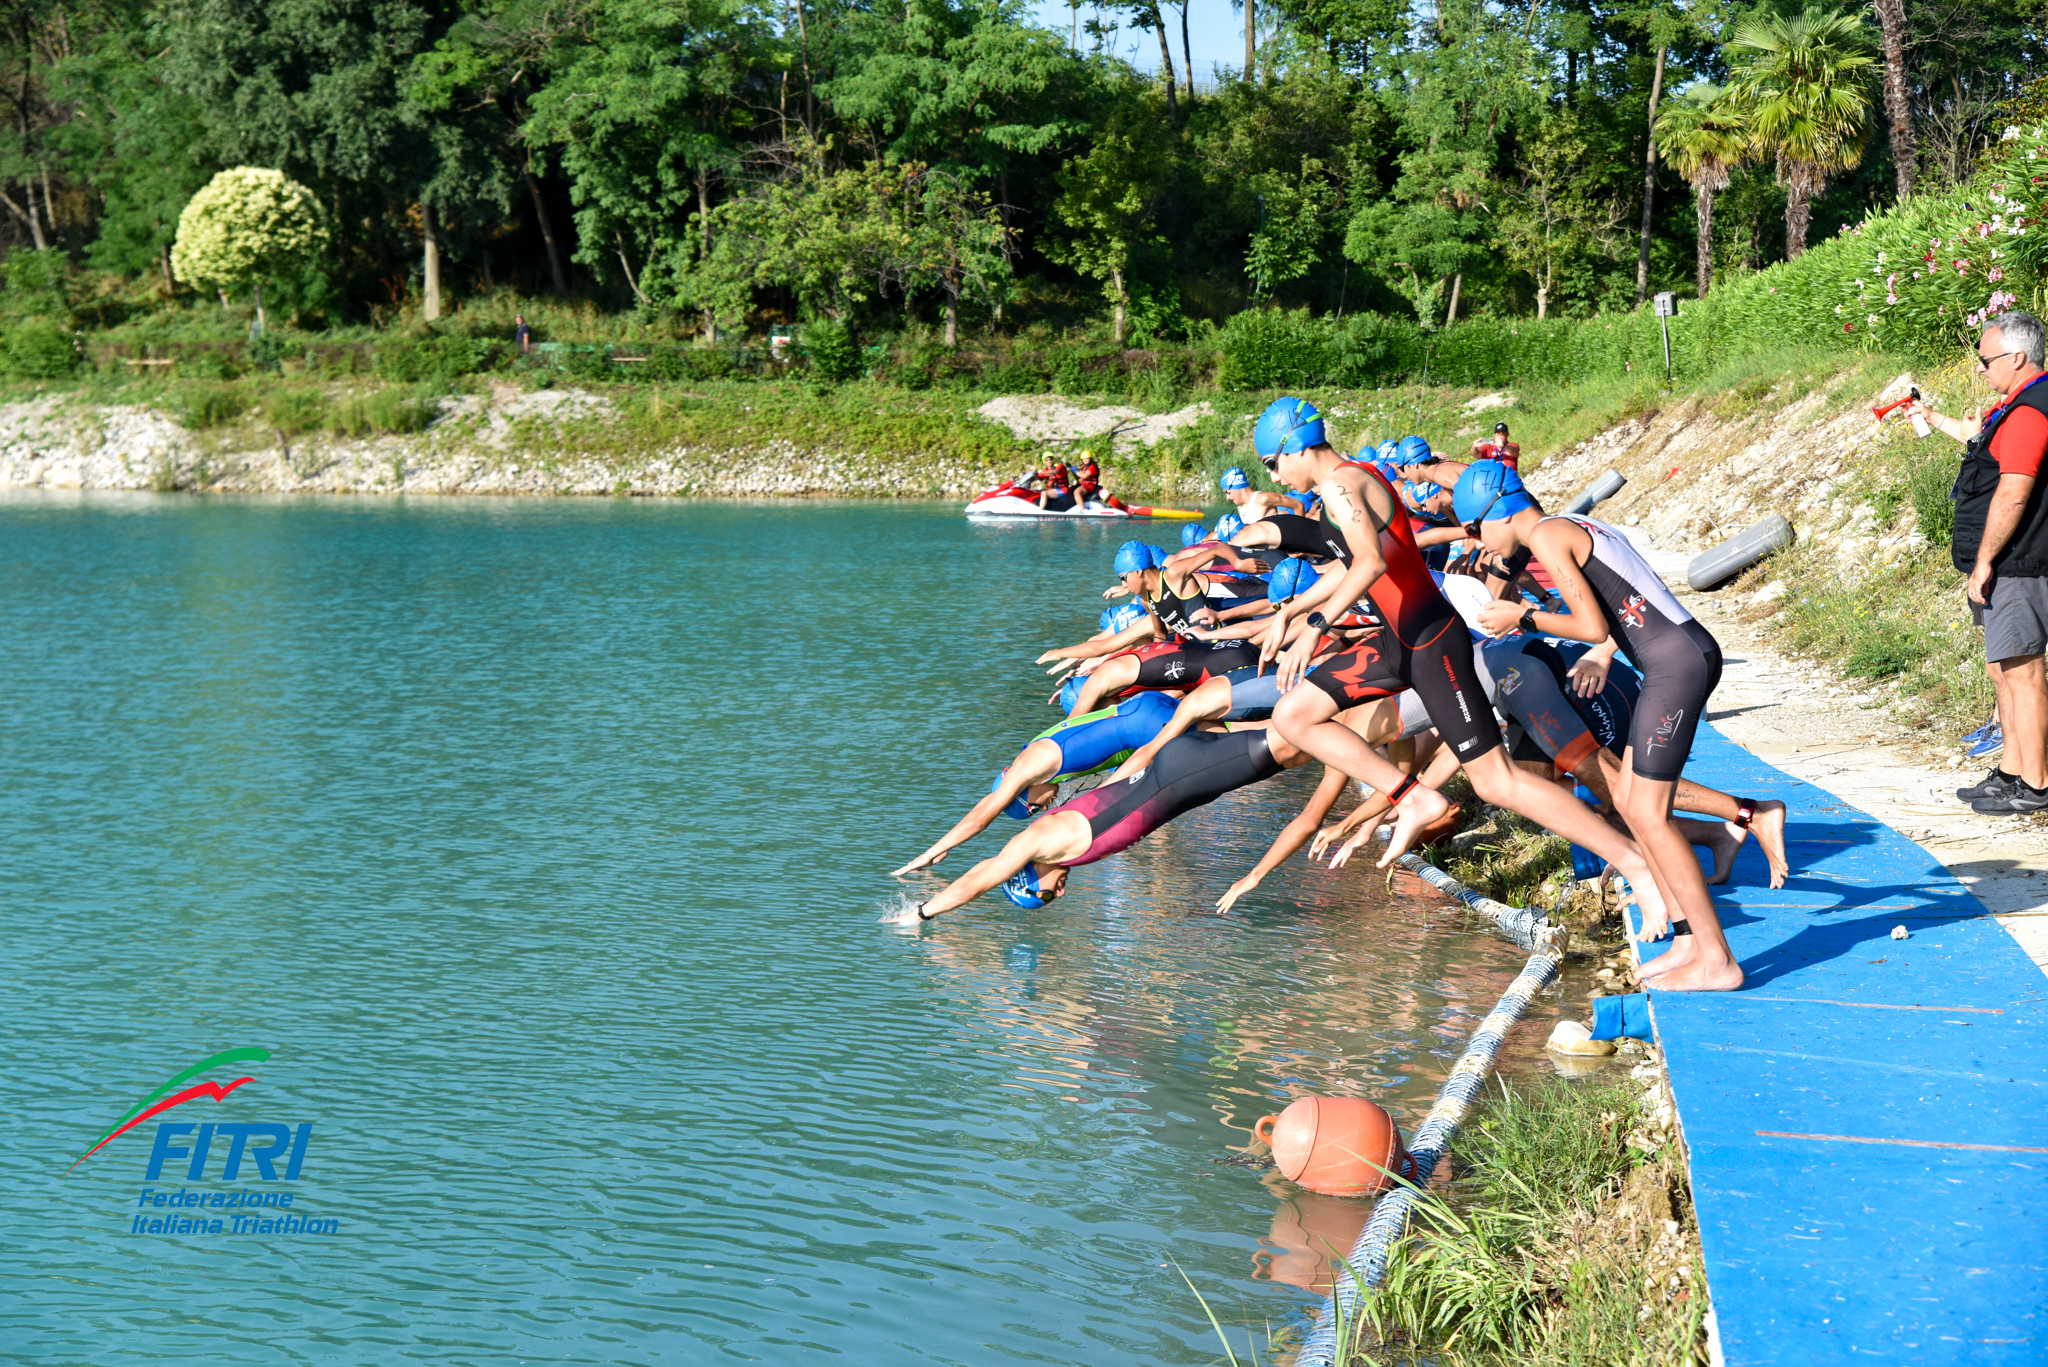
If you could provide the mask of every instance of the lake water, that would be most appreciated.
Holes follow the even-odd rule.
[[[1300,1324],[1318,1303],[1304,1228],[1348,1247],[1365,1205],[1303,1196],[1226,1158],[1258,1117],[1318,1088],[1376,1096],[1410,1129],[1523,956],[1415,887],[1291,863],[1227,918],[1209,909],[1314,785],[1306,770],[1235,795],[1073,879],[1068,897],[1033,913],[990,898],[921,930],[878,925],[896,867],[937,837],[1051,712],[1035,653],[1092,631],[1116,528],[969,526],[954,506],[20,495],[0,502],[0,806],[9,973],[0,1206],[8,1231],[0,1358],[32,1364],[131,1361],[1206,1363],[1220,1354],[1176,1259],[1229,1325]],[[217,1050],[270,1049],[226,1101],[194,1100],[163,1120],[313,1124],[296,1182],[221,1181],[223,1139],[201,1181],[143,1181],[156,1120],[65,1167],[151,1089]],[[133,1233],[142,1188],[295,1190],[292,1215],[339,1222],[330,1235]],[[1542,1028],[1522,1027],[1512,1067],[1536,1069]],[[952,856],[946,873],[995,848],[1001,829]]]

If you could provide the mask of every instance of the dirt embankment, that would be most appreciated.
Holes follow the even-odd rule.
[[[1683,398],[1666,410],[1645,412],[1549,458],[1529,478],[1530,487],[1552,507],[1561,506],[1610,467],[1630,481],[1620,494],[1600,505],[1595,515],[1605,521],[1647,530],[1660,551],[1689,555],[1718,544],[1774,512],[1788,518],[1802,539],[1831,545],[1842,559],[1891,559],[1920,542],[1909,511],[1892,530],[1879,533],[1864,491],[1851,484],[1865,456],[1911,429],[1895,419],[1881,427],[1871,418],[1870,405],[1904,393],[1915,381],[1904,373],[1875,394],[1843,387],[1803,393],[1797,377],[1705,399]]]
[[[621,417],[610,398],[573,388],[538,390],[496,384],[478,393],[441,398],[423,431],[345,439],[323,432],[286,433],[255,418],[213,430],[190,431],[158,408],[83,404],[57,397],[0,405],[0,487],[259,493],[748,496],[971,496],[1023,470],[1029,456],[998,462],[867,453],[850,440],[843,448],[769,439],[728,445],[665,444],[641,432],[622,434]],[[961,420],[1002,426],[1018,441],[1098,441],[1128,463],[1208,413],[1206,403],[1163,415],[1117,406],[1081,407],[1047,395],[996,399]],[[1196,495],[1200,480],[1134,466],[1118,486],[1142,497]]]

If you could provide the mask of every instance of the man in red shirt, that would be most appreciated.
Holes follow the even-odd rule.
[[[1520,452],[1519,444],[1509,440],[1509,425],[1502,421],[1496,424],[1493,437],[1474,442],[1472,448],[1474,460],[1495,459],[1517,472]]]
[[[1955,488],[1956,520],[1951,546],[1953,564],[1967,576],[1966,596],[1985,635],[1987,666],[1996,694],[2006,742],[2000,762],[1981,783],[1957,792],[1977,813],[2006,814],[2048,810],[2048,676],[2044,676],[2043,655],[2048,646],[2048,481],[2040,477],[2048,448],[2048,384],[2044,384],[2044,327],[2034,315],[2012,311],[1986,322],[1977,347],[1979,372],[2004,398],[1978,420],[1953,420],[1914,403],[1907,409],[1967,446]]]

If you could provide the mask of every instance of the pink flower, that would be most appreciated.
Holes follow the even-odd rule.
[[[1958,259],[1953,262],[1956,272],[1960,275],[1967,273],[1970,264],[1967,259]]]
[[[1899,301],[1898,296],[1894,293],[1888,293],[1886,300],[1887,304],[1897,304]]]
[[[2002,269],[1997,267],[1992,267],[1988,272],[1988,279],[1993,282],[2001,281],[2003,277]]]
[[[1853,332],[1853,323],[1845,323],[1843,329],[1845,333],[1849,333]]]

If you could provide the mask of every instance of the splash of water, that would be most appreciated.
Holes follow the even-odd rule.
[[[920,924],[918,913],[922,902],[906,893],[897,893],[884,901],[878,920],[883,925],[902,927],[913,927]]]

